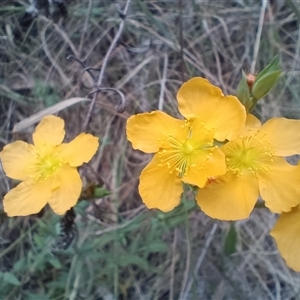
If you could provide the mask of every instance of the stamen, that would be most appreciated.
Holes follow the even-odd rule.
[[[160,142],[163,147],[158,152],[160,160],[159,167],[168,167],[170,174],[175,172],[181,177],[186,176],[190,170],[196,172],[205,168],[206,161],[210,159],[215,149],[214,142],[212,138],[212,130],[206,127],[205,123],[201,123],[200,131],[198,123],[197,129],[193,130],[193,120],[186,120],[182,126],[186,132],[186,136],[185,140],[179,140],[175,137],[170,135],[160,138]],[[204,155],[199,159],[201,152]]]
[[[47,153],[44,152],[43,149],[39,149],[39,151],[34,151],[33,155],[35,158],[30,170],[29,171],[31,175],[32,173],[31,178],[36,182],[40,182],[45,180],[53,176],[57,173],[58,170],[63,164],[62,160],[58,157],[53,149],[51,149],[51,152]]]
[[[226,156],[226,161],[227,169],[232,171],[238,175],[238,176],[242,176],[245,170],[252,172],[250,173],[255,176],[259,172],[268,172],[272,170],[270,166],[273,161],[273,157],[275,152],[270,146],[270,144],[263,139],[258,140],[256,136],[252,136],[244,138],[227,143],[224,147],[224,151]]]

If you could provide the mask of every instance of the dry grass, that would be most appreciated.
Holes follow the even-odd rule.
[[[249,220],[235,222],[238,236],[236,253],[225,255],[223,247],[230,223],[209,219],[193,204],[192,195],[187,199],[188,213],[184,205],[173,213],[165,215],[144,208],[137,192],[138,175],[151,157],[132,149],[125,136],[125,123],[128,116],[138,112],[162,109],[174,116],[178,115],[175,96],[182,81],[194,76],[203,76],[223,89],[225,94],[234,92],[243,70],[248,71],[255,65],[255,70],[259,72],[279,51],[282,56],[282,66],[286,73],[277,87],[257,106],[255,113],[264,121],[273,116],[300,117],[299,53],[300,49],[299,8],[295,0],[284,1],[276,0],[267,3],[263,23],[259,22],[262,6],[261,1],[249,0],[205,1],[195,0],[168,1],[132,0],[125,20],[121,19],[113,2],[92,0],[74,1],[68,3],[69,17],[58,24],[40,15],[29,28],[20,28],[19,21],[24,7],[14,8],[8,3],[0,12],[0,147],[18,138],[31,138],[28,133],[11,134],[13,125],[39,111],[65,99],[87,96],[93,89],[93,79],[77,61],[65,58],[71,55],[77,57],[88,67],[102,69],[101,87],[115,88],[125,95],[127,103],[125,112],[118,112],[115,108],[121,96],[112,91],[101,92],[93,98],[96,102],[88,118],[89,105],[77,104],[58,112],[66,121],[69,140],[78,134],[89,119],[87,130],[101,138],[101,147],[90,165],[99,175],[82,170],[87,182],[98,181],[101,176],[111,194],[77,210],[79,234],[75,250],[56,255],[61,267],[38,263],[28,255],[37,255],[40,259],[49,260],[44,245],[37,246],[39,237],[46,233],[53,236],[58,219],[48,211],[41,217],[8,219],[2,213],[0,230],[1,272],[12,272],[20,281],[21,285],[13,285],[2,299],[162,299],[300,299],[300,276],[289,269],[281,258],[269,233],[277,217],[262,209],[256,209]],[[0,194],[6,193],[12,184],[1,171]],[[26,260],[26,270],[16,268],[15,264],[22,258]],[[115,262],[125,256],[130,263]],[[123,10],[127,1],[119,1],[120,6]],[[124,26],[117,39],[118,30],[123,22]],[[116,46],[108,52],[115,38]],[[98,70],[92,71],[97,81]],[[255,60],[255,48],[260,49]],[[31,294],[40,294],[35,298]]]

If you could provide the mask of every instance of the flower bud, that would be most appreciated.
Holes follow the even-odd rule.
[[[248,85],[247,76],[243,71],[242,73],[242,77],[239,83],[236,91],[236,95],[239,100],[245,107],[247,111],[249,111],[248,110],[252,104],[251,94],[250,93],[251,89],[249,89],[250,86]]]

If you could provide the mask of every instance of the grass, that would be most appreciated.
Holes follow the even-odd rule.
[[[63,299],[107,300],[112,299],[183,299],[299,299],[300,276],[285,265],[269,232],[277,218],[264,209],[255,209],[249,220],[235,222],[236,237],[229,234],[232,224],[211,219],[203,214],[195,204],[191,191],[179,207],[167,214],[147,210],[142,203],[137,191],[138,178],[141,170],[150,159],[149,155],[133,150],[125,135],[126,118],[134,113],[161,109],[174,116],[178,116],[175,95],[182,82],[194,76],[203,76],[223,89],[225,94],[234,93],[243,71],[250,71],[255,53],[255,46],[259,49],[255,67],[257,73],[277,54],[281,52],[284,74],[277,87],[256,107],[255,114],[263,121],[275,116],[300,118],[299,93],[299,9],[295,1],[270,1],[267,5],[262,25],[259,20],[262,7],[261,2],[252,0],[204,1],[153,1],[132,0],[125,21],[121,19],[113,1],[68,1],[68,18],[55,23],[41,14],[29,27],[21,27],[21,17],[27,5],[23,0],[17,8],[9,2],[0,9],[0,147],[16,139],[30,140],[31,126],[19,133],[11,134],[14,124],[48,107],[74,97],[86,97],[93,89],[93,77],[83,68],[90,67],[104,70],[101,87],[115,88],[126,96],[126,109],[123,113],[114,109],[120,100],[120,95],[112,91],[99,92],[89,120],[87,131],[100,137],[101,145],[92,162],[81,171],[87,185],[100,185],[102,179],[110,195],[89,201],[81,201],[76,208],[76,227],[71,230],[75,237],[71,246],[65,250],[50,251],[50,246],[57,243],[60,233],[59,218],[48,209],[41,214],[24,218],[8,218],[1,211],[0,244],[0,299],[56,300]],[[67,138],[71,139],[81,131],[88,117],[89,105],[83,102],[60,110],[58,114],[66,120]],[[0,177],[0,192],[3,196],[15,183],[7,179],[1,170]],[[115,38],[117,42],[106,61],[105,57]],[[85,66],[71,59],[65,59],[70,55],[80,58]],[[122,21],[124,26],[118,39],[117,33]],[[120,7],[124,9],[126,1],[119,1]],[[258,28],[262,29],[260,39],[257,38]],[[92,71],[97,80],[99,71]]]

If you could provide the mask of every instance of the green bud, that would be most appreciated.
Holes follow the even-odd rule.
[[[105,188],[103,187],[95,186],[94,188],[94,192],[95,198],[99,198],[107,196],[111,194],[111,192]]]
[[[242,70],[242,77],[237,87],[236,94],[237,97],[241,103],[245,106],[247,111],[251,107],[252,103],[252,98],[250,93],[250,89],[247,80],[247,76]]]
[[[280,66],[280,59],[279,54],[272,59],[272,60],[269,65],[266,66],[257,76],[252,89],[252,94],[256,101],[261,98],[262,98],[268,94],[271,89],[275,86],[278,81],[279,78],[282,73]]]

